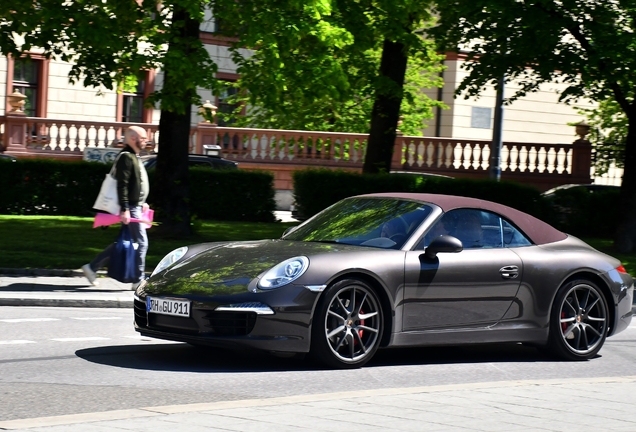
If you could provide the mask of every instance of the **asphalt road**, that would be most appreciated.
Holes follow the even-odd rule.
[[[555,362],[534,348],[519,345],[402,349],[381,351],[365,368],[346,371],[322,369],[307,360],[278,358],[265,353],[202,350],[185,344],[168,342],[139,337],[132,327],[132,311],[128,309],[0,307],[0,421],[82,413],[90,413],[144,407],[344,392],[490,382],[635,376],[636,367],[636,322],[621,334],[609,339],[597,358],[586,362]]]

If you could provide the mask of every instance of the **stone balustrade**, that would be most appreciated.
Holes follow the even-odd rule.
[[[266,169],[274,172],[277,189],[292,189],[291,174],[294,170],[310,167],[339,168],[360,171],[363,164],[368,134],[222,127],[203,122],[191,129],[190,153],[203,153],[206,145],[220,145],[222,156],[239,162],[241,169]],[[123,134],[127,127],[135,125],[146,129],[150,140],[155,144],[159,142],[158,125],[108,122],[93,122],[27,117],[22,113],[11,113],[0,118],[1,143],[5,152],[20,157],[51,157],[81,159],[85,148],[121,147]],[[591,183],[591,147],[588,141],[580,139],[571,144],[503,143],[501,155],[501,178],[532,184],[542,190],[565,183]],[[395,143],[392,171],[426,172],[454,177],[489,178],[490,141],[426,137],[398,136]]]

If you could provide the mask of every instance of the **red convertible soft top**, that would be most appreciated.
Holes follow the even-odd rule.
[[[387,197],[411,200],[434,204],[438,206],[445,212],[460,208],[467,208],[487,210],[499,214],[511,222],[524,232],[534,244],[543,244],[556,242],[566,239],[567,235],[548,224],[530,215],[510,207],[500,204],[485,200],[466,197],[448,195],[434,194],[402,193],[377,193],[375,194],[359,195],[362,197]]]

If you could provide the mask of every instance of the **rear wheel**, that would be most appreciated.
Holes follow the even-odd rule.
[[[600,289],[591,281],[582,279],[569,282],[560,288],[551,312],[550,321],[550,336],[549,347],[551,352],[561,358],[569,360],[586,360],[594,357],[602,347],[606,338],[608,330],[608,308],[604,297]]]
[[[378,296],[371,287],[361,280],[355,279],[346,279],[336,283],[326,290],[315,314],[312,327],[312,343],[311,354],[321,362],[333,367],[342,368],[353,368],[360,367],[370,360],[378,349],[384,324],[382,312]]]

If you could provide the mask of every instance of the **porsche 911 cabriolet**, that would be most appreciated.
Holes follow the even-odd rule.
[[[134,293],[135,329],[143,335],[197,345],[233,348],[252,348],[281,353],[307,353],[332,368],[358,368],[370,360],[379,348],[505,342],[532,344],[565,360],[586,360],[595,357],[607,338],[627,328],[632,318],[633,280],[619,261],[530,215],[500,204],[472,198],[432,194],[386,193],[347,197],[284,233],[280,239],[253,241],[207,243],[181,247],[168,254]]]

